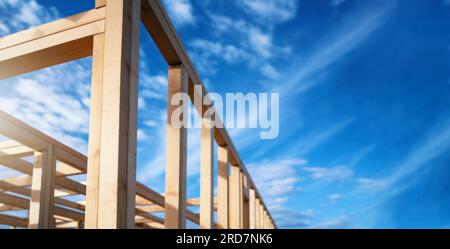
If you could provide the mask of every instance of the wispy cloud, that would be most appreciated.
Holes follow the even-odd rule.
[[[384,177],[372,179],[359,179],[360,184],[364,187],[378,192],[389,188],[392,195],[401,191],[407,188],[419,178],[425,175],[418,172],[423,172],[427,169],[433,166],[429,163],[443,154],[446,153],[450,150],[450,120],[444,120],[431,129],[422,141],[418,141],[417,144],[394,169],[393,171]]]
[[[335,194],[328,195],[327,198],[330,202],[334,204],[335,203],[342,199],[344,197],[340,194],[335,193]]]
[[[276,213],[281,209],[283,209],[283,204],[289,200],[289,196],[297,191],[297,185],[302,179],[297,176],[301,166],[305,165],[307,161],[303,159],[295,158],[290,158],[292,159],[264,160],[259,162],[255,162],[247,165],[249,172],[269,206],[270,210]]]
[[[238,0],[237,2],[238,6],[241,6],[247,13],[251,15],[255,15],[259,18],[266,22],[268,21],[275,23],[283,22],[291,19],[295,17],[297,12],[299,0],[267,0],[263,1],[259,0]]]
[[[322,43],[308,58],[304,60],[306,62],[295,66],[287,75],[289,75],[284,84],[274,86],[273,90],[284,94],[288,96],[293,96],[297,93],[306,91],[315,86],[318,82],[311,82],[311,77],[316,76],[323,70],[341,60],[344,56],[358,48],[365,41],[388,20],[390,15],[396,4],[396,1],[386,1],[381,5],[376,5],[376,8],[368,8],[368,10],[358,12],[357,15],[349,16],[344,23],[341,29],[332,35],[326,37],[326,42]]]
[[[2,15],[2,19],[0,21],[0,35],[5,35],[22,30],[27,29],[31,27],[57,19],[60,16],[56,8],[52,7],[44,7],[35,0],[2,0],[0,3],[0,14]],[[4,20],[8,20],[7,22]]]
[[[195,22],[192,5],[190,1],[191,0],[164,0],[164,2],[168,10],[169,15],[173,21],[174,21],[175,25],[182,26],[190,24],[194,24]]]
[[[350,225],[348,218],[344,217],[339,217],[341,218],[332,219],[324,221],[318,225],[318,228],[331,229],[344,229],[349,227]]]
[[[310,174],[310,177],[314,180],[319,180],[329,182],[339,181],[347,179],[353,176],[353,170],[346,166],[337,166],[335,167],[326,168],[324,167],[303,167],[302,170]]]
[[[89,123],[88,101],[83,101],[89,98],[89,91],[90,75],[84,74],[90,64],[86,60],[78,62],[74,62],[35,72],[29,75],[21,76],[0,82],[0,87],[5,90],[0,93],[0,109],[5,111],[67,144],[84,153],[87,151],[87,142],[81,137],[87,135]]]
[[[208,74],[216,74],[215,68],[221,62],[231,65],[239,65],[243,63],[253,70],[261,67],[260,74],[268,79],[273,79],[277,72],[276,68],[271,64],[270,59],[274,59],[290,54],[290,46],[278,46],[273,35],[273,28],[257,24],[251,20],[245,19],[240,19],[234,20],[229,17],[215,13],[208,13],[211,29],[214,36],[214,40],[205,38],[192,40],[189,44],[192,51],[193,58],[195,58],[196,64],[203,73]],[[261,61],[261,56],[265,59]]]

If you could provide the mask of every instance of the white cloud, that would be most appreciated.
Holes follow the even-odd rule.
[[[147,126],[152,128],[157,127],[160,125],[159,123],[153,120],[147,120],[143,122],[145,123],[144,124]]]
[[[368,190],[372,192],[377,192],[386,189],[387,183],[387,182],[381,179],[380,179],[361,178],[357,179],[357,182],[363,189]]]
[[[291,19],[295,17],[297,12],[298,4],[298,0],[237,0],[238,6],[244,7],[243,8],[246,12],[252,15],[255,15],[263,21],[269,21],[275,23],[283,22]]]
[[[142,129],[138,129],[137,133],[137,137],[138,141],[144,141],[148,139],[149,139],[149,135],[143,130]]]
[[[272,59],[290,54],[291,50],[289,46],[278,46],[274,44],[273,35],[273,30],[268,27],[261,27],[252,23],[251,21],[241,19],[237,20],[233,20],[229,17],[216,14],[207,14],[211,22],[211,27],[216,36],[221,38],[213,41],[206,39],[195,39],[189,44],[192,51],[192,56],[197,66],[202,73],[207,74],[215,74],[217,70],[214,69],[220,61],[232,65],[246,63],[250,69],[260,68],[259,71],[263,77],[273,80],[279,74],[277,69],[269,64],[268,59]],[[265,58],[262,61],[261,57]]]
[[[35,0],[2,0],[0,3],[0,12],[3,20],[9,20],[0,23],[0,35],[5,35],[22,30],[27,29],[33,26],[39,25],[59,18],[59,15],[55,7],[44,7]]]
[[[256,27],[251,27],[248,31],[247,29],[248,34],[247,39],[248,37],[248,43],[254,51],[255,52],[261,56],[265,58],[270,58],[272,55],[272,49],[273,45],[272,40],[272,35],[266,32],[264,32],[260,29]]]
[[[278,226],[284,228],[308,228],[311,224],[311,219],[317,215],[316,211],[312,209],[308,209],[303,211],[295,211],[281,207],[277,209],[272,208],[271,212]]]
[[[328,195],[327,198],[331,203],[335,203],[343,198],[344,197],[340,194],[335,193],[335,194]]]
[[[407,188],[418,179],[424,175],[420,173],[432,166],[430,162],[450,150],[450,120],[447,119],[442,121],[430,130],[426,136],[422,141],[418,141],[418,143],[394,169],[391,173],[383,177],[376,179],[371,179],[365,178],[358,181],[362,187],[375,191],[382,191],[390,188],[390,194],[392,195],[401,191]]]
[[[193,9],[190,0],[164,0],[164,2],[167,8],[169,15],[176,25],[181,26],[189,24],[193,24],[195,23],[195,19],[193,13]]]
[[[70,146],[84,153],[87,151],[87,144],[81,137],[88,133],[89,121],[89,116],[88,107],[81,100],[89,95],[89,90],[84,87],[89,86],[90,80],[90,75],[84,73],[89,65],[85,60],[61,65],[35,72],[31,74],[10,79],[0,82],[0,88],[5,90],[0,93],[0,108],[17,118],[40,130]]]
[[[263,66],[262,65],[261,72],[266,78],[274,80],[279,79],[281,75],[276,68],[269,64],[267,64]]]
[[[286,151],[285,154],[295,153],[299,153],[305,155],[309,153],[318,147],[328,142],[332,138],[350,126],[355,120],[350,118],[337,123],[332,126],[328,128],[324,128],[318,133],[313,133],[313,134],[303,138],[298,141],[291,146],[292,149]]]
[[[322,180],[331,182],[334,181],[338,181],[350,178],[353,174],[353,170],[349,168],[346,166],[337,166],[335,167],[326,168],[318,167],[303,167],[302,170],[310,174],[310,177],[315,180]]]
[[[152,76],[148,74],[145,70],[141,70],[140,81],[140,85],[141,91],[140,93],[142,97],[147,98],[159,100],[166,101],[167,96],[166,96],[168,80],[166,75],[158,75]]]
[[[341,229],[348,228],[350,225],[349,221],[344,217],[342,217],[340,218],[327,220],[323,222],[318,225],[319,228],[332,229]]]
[[[324,42],[318,46],[318,48],[300,64],[292,63],[296,66],[292,68],[290,72],[285,74],[290,76],[280,85],[278,84],[273,86],[273,91],[282,93],[286,96],[294,96],[298,93],[304,92],[317,85],[320,81],[311,80],[311,78],[321,74],[324,69],[342,59],[348,54],[356,49],[373,34],[388,20],[390,15],[396,4],[396,1],[388,1],[388,3],[381,5],[378,9],[367,8],[367,10],[361,11],[344,21],[342,27],[339,31],[325,37]]]
[[[287,201],[289,195],[297,191],[297,183],[302,180],[297,176],[298,169],[307,163],[307,160],[295,158],[293,159],[271,160],[266,160],[259,162],[252,163],[246,166],[256,185],[272,211],[276,212],[281,209],[283,204]]]
[[[197,65],[199,66],[202,71],[207,71],[211,72],[212,65],[216,64],[218,60],[222,60],[230,64],[239,64],[247,61],[253,59],[251,55],[247,51],[243,49],[230,44],[224,44],[220,42],[216,41],[212,41],[203,39],[194,39],[190,44],[194,52]]]

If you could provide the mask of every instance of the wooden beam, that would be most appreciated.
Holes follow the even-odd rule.
[[[9,225],[15,227],[27,227],[28,221],[27,219],[8,215],[0,214],[0,224]]]
[[[218,205],[217,209],[218,225],[217,223],[219,229],[229,229],[229,152],[227,147],[222,146],[218,146],[218,195],[217,199]]]
[[[95,7],[98,8],[104,7],[106,4],[106,0],[96,0],[95,3]]]
[[[137,201],[137,207],[141,208],[140,209],[151,213],[164,212],[165,210],[164,203],[161,207],[159,204],[145,204],[147,203],[142,204],[138,204],[139,201]],[[186,206],[200,206],[200,199],[190,199],[186,201]],[[216,211],[217,209],[217,201],[215,198],[214,207]],[[188,208],[185,210],[189,210]]]
[[[261,228],[260,217],[260,209],[261,203],[259,198],[256,198],[255,207],[255,227],[256,229],[260,229]]]
[[[37,229],[35,228],[44,229],[52,228],[54,226],[53,222],[54,206],[55,171],[56,165],[56,159],[53,153],[53,147],[51,144],[46,151],[39,152],[35,152],[35,161],[33,166],[33,170],[31,190],[31,195],[29,215],[29,223],[28,228]]]
[[[97,211],[98,212],[100,173],[100,154],[101,146],[100,142],[101,136],[102,97],[103,87],[104,50],[105,41],[105,33],[94,35],[93,45],[92,66],[91,88],[90,121],[89,134],[88,157],[87,190],[89,194],[86,195],[86,202],[90,202],[86,207],[86,219],[85,226],[88,228],[96,228],[98,221]],[[106,0],[95,0],[96,8],[106,6]]]
[[[214,160],[214,128],[209,128],[213,126],[209,117],[203,117],[203,126],[201,130],[201,161],[200,184],[200,229],[210,229],[214,228]]]
[[[166,210],[165,221],[165,226],[170,229],[185,228],[186,193],[187,147],[187,134],[186,127],[178,127],[174,126],[176,121],[171,118],[180,118],[175,116],[175,111],[183,107],[178,103],[172,103],[172,97],[177,94],[187,92],[188,82],[188,76],[183,66],[170,66],[168,76],[168,100],[167,125],[166,170],[166,182],[165,205]]]
[[[24,175],[19,176],[0,180],[0,191],[9,191],[14,189],[21,188],[32,185],[32,181],[33,179],[30,175],[32,175],[32,172],[28,172],[28,168],[32,169],[32,165],[26,161],[19,159],[11,159],[12,165],[22,165],[24,169],[22,173],[30,174],[28,175]],[[64,165],[62,169],[61,167],[55,174],[59,175],[55,180],[55,184],[68,190],[70,190],[78,194],[86,195],[86,186],[78,182],[64,177],[68,173],[75,172],[71,170],[69,171],[65,171],[68,169],[64,169]]]
[[[256,194],[254,189],[250,189],[249,196],[249,228],[252,229],[256,229]]]
[[[16,207],[0,203],[0,212],[10,211],[21,210],[23,209]]]
[[[0,42],[0,73],[0,79],[4,79],[66,62],[86,57],[92,55],[92,36],[96,34],[104,32],[105,23],[102,19],[91,22],[86,22],[95,19],[91,17],[86,19],[80,18],[85,22],[77,23],[63,19],[56,23],[46,24],[51,27],[38,28],[30,30],[4,38]],[[100,12],[105,12],[97,8],[97,10],[93,10],[97,19],[101,18]],[[57,25],[62,26],[58,29],[51,29]],[[18,36],[18,42],[14,41]],[[44,32],[41,36],[39,32]]]
[[[232,165],[231,169],[230,182],[229,188],[230,188],[229,204],[230,202],[229,213],[229,225],[231,229],[240,229],[241,227],[241,213],[240,200],[242,193],[241,191],[240,193],[240,168]]]
[[[41,38],[72,29],[101,20],[105,19],[105,8],[99,8],[81,13],[54,21],[26,30],[12,34],[8,36],[0,38],[0,50],[8,48],[36,40]]]
[[[22,175],[20,176],[3,179],[0,180],[0,191],[9,191],[13,189],[21,188],[31,185],[32,179],[32,177],[27,175]]]
[[[101,136],[102,97],[103,87],[104,50],[104,41],[105,35],[103,34],[94,35],[94,40],[92,61],[91,94],[90,115],[89,138],[88,153],[87,190],[89,194],[86,195],[86,201],[90,204],[86,206],[86,219],[85,226],[88,228],[96,228],[98,221],[98,214],[97,216],[98,209],[100,182],[99,175],[100,177],[100,156],[101,146],[100,142]]]
[[[84,221],[85,218],[83,213],[76,211],[64,208],[57,206],[55,206],[54,209],[54,214],[69,218],[75,220],[80,221]]]
[[[8,141],[0,144],[0,158],[17,158],[29,156],[33,156],[34,150],[28,147],[14,141]]]
[[[245,212],[244,191],[244,173],[241,171],[240,170],[239,184],[238,189],[239,187],[239,206],[240,212],[239,210],[240,216],[240,229],[244,229],[245,223],[245,217],[246,219]]]
[[[106,0],[106,9],[103,67],[101,71],[104,83],[101,92],[101,106],[93,109],[95,111],[101,110],[101,114],[96,112],[91,115],[100,115],[95,121],[100,123],[100,155],[98,165],[90,164],[91,168],[98,167],[98,197],[88,197],[87,206],[98,205],[97,212],[91,212],[93,208],[87,207],[87,220],[86,224],[88,228],[135,228],[135,187],[137,120],[138,83],[139,63],[139,47],[140,1],[112,0]],[[88,177],[88,184],[96,186],[95,177]],[[91,200],[97,198],[99,203],[93,204]],[[94,150],[97,146],[90,145]],[[91,195],[96,193],[87,192]],[[93,94],[98,96],[98,92]]]
[[[46,150],[48,144],[52,144],[55,148],[54,153],[59,161],[70,165],[82,171],[86,171],[86,157],[82,154],[76,151],[30,126],[8,114],[0,110],[0,134],[31,148],[36,151]],[[3,164],[1,157],[0,159],[0,163]]]
[[[15,207],[23,209],[28,209],[30,206],[30,201],[27,199],[13,195],[9,194],[1,193],[0,191],[0,202],[6,204],[6,205]]]
[[[259,207],[259,213],[260,229],[264,229],[264,207],[262,203],[261,203]]]

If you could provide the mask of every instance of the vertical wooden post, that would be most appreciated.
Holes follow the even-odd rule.
[[[91,112],[88,169],[88,185],[86,209],[86,228],[134,228],[135,211],[136,161],[137,117],[139,58],[140,0],[131,1],[123,0],[106,0],[106,10],[105,31],[104,38],[100,35],[94,37],[94,49]],[[96,4],[100,4],[104,1],[100,1]]]
[[[186,186],[187,154],[187,134],[186,127],[179,127],[173,126],[172,119],[172,115],[180,106],[171,103],[172,97],[179,93],[188,93],[188,83],[189,79],[186,71],[182,65],[169,67],[168,80],[168,98],[167,129],[166,162],[166,175],[165,212],[165,227],[169,229],[185,229],[186,205]]]
[[[264,229],[268,229],[268,219],[267,212],[268,211],[264,210]]]
[[[251,188],[249,192],[249,228],[252,229],[256,229],[256,195],[255,190]]]
[[[233,165],[231,168],[230,183],[230,194],[229,198],[230,204],[229,209],[230,217],[229,224],[231,229],[240,229],[241,221],[241,213],[240,200],[242,193],[240,190],[242,190],[240,186],[241,182],[240,169],[238,166]]]
[[[263,207],[262,202],[259,207],[260,211],[259,210],[260,220],[259,218],[260,222],[260,229],[264,229],[264,205]]]
[[[256,229],[260,229],[261,228],[260,223],[260,199],[258,198],[256,198],[255,205],[255,227]]]
[[[49,145],[47,151],[35,152],[34,157],[34,162],[32,174],[31,196],[29,214],[29,223],[28,228],[33,229],[48,229],[54,227],[53,213],[54,207],[54,186],[56,166],[56,159],[53,150],[53,146]]]
[[[240,229],[243,229],[245,224],[244,218],[245,220],[245,213],[244,215],[245,210],[244,191],[244,174],[241,170],[240,172],[239,183],[239,192],[240,194],[239,199],[240,225]]]
[[[218,206],[217,210],[218,224],[217,224],[219,229],[229,229],[229,152],[227,147],[218,146],[218,198]]]
[[[203,117],[203,126],[201,132],[201,159],[200,194],[200,229],[210,229],[214,228],[214,182],[213,184],[214,176],[214,129],[211,122],[210,117]]]

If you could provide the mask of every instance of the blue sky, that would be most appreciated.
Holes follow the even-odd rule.
[[[280,227],[285,228],[450,228],[450,196],[448,192],[450,185],[450,51],[450,1],[340,0],[166,0],[164,4],[209,91],[221,93],[234,92],[280,92],[280,136],[273,140],[259,140],[259,130],[229,130],[243,159]],[[87,149],[90,72],[90,59],[84,59],[0,82],[0,108],[41,129],[83,152]],[[166,97],[167,66],[147,34],[142,35],[140,90],[138,171],[138,179],[163,193],[165,153],[164,128]],[[90,1],[4,0],[0,2],[0,36],[92,8]],[[199,131],[194,129],[189,132],[189,190],[192,197],[198,195]],[[6,175],[11,173],[0,168],[0,174]]]

